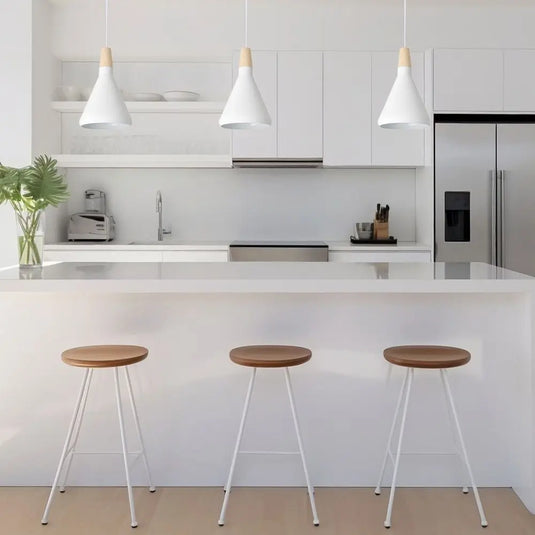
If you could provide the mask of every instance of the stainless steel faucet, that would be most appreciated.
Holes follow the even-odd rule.
[[[158,189],[156,197],[156,211],[158,214],[158,238],[157,236],[158,241],[163,241],[163,237],[164,231],[163,232],[162,213],[163,212],[162,197],[161,193]]]

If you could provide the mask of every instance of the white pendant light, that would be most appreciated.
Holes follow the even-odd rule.
[[[105,1],[106,22],[106,46],[101,49],[99,72],[98,77],[79,121],[81,127],[95,129],[111,129],[125,127],[132,124],[131,118],[125,104],[120,90],[117,86],[114,79],[112,69],[112,59],[111,48],[108,47],[108,0]]]
[[[224,128],[235,129],[247,129],[267,127],[271,125],[271,119],[254,79],[252,71],[252,63],[251,50],[247,46],[247,36],[248,0],[245,0],[245,46],[241,48],[238,76],[219,121],[219,125]]]
[[[378,125],[384,128],[393,129],[407,129],[424,128],[430,124],[429,117],[425,106],[412,78],[411,69],[410,51],[406,46],[406,0],[404,0],[404,8],[403,45],[399,52],[398,72],[392,88],[378,120]]]

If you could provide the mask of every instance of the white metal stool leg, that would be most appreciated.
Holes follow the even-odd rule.
[[[131,525],[133,528],[137,527],[137,523],[135,515],[135,511],[132,488],[130,480],[127,453],[127,447],[123,416],[121,397],[119,380],[118,369],[116,366],[114,370],[116,393],[116,397],[119,421],[120,430],[122,447],[125,470],[127,489],[130,508],[131,516]]]
[[[253,369],[246,397],[241,419],[239,428],[228,477],[226,484],[224,488],[225,494],[218,522],[218,526],[224,526],[225,515],[231,490],[231,485],[237,457],[241,443],[247,415],[250,403],[251,396],[254,386],[257,368],[253,368]]]
[[[473,475],[469,461],[460,425],[454,403],[447,377],[447,370],[441,369],[441,376],[444,387],[451,409],[454,420],[465,465],[469,476],[481,522],[482,527],[487,527],[488,523],[486,519],[482,505],[477,487],[475,484]]]
[[[298,444],[300,454],[303,466],[307,487],[311,507],[313,516],[313,524],[318,527],[319,521],[316,508],[314,496],[314,490],[311,484],[307,467],[303,445],[300,432],[298,420],[289,371],[287,367],[285,369],[285,375],[290,405],[294,423]]]
[[[443,379],[441,374],[441,381],[443,386],[443,390],[446,402],[451,434],[453,435],[454,441],[454,446],[460,462],[462,471],[466,471],[463,455],[458,443],[458,436],[456,428],[453,414],[451,410],[451,406],[449,400],[444,384]],[[469,489],[467,485],[463,485],[462,490],[463,494],[469,494]]]
[[[45,526],[48,522],[48,516],[55,492],[67,453],[68,447],[71,441],[77,419],[89,376],[90,369],[86,369],[72,418],[69,427],[67,435],[62,452],[51,490],[48,499],[41,522]]]
[[[66,484],[72,463],[81,428],[85,411],[88,395],[90,389],[93,372],[92,367],[89,371],[89,375],[86,387],[83,396],[79,416],[73,433],[74,437],[72,443],[68,449],[66,465],[63,476],[59,485],[59,492],[64,493]]]
[[[138,438],[141,446],[142,457],[147,475],[149,486],[149,492],[155,492],[155,487],[153,486],[148,462],[145,451],[145,446],[139,422],[139,420],[134,398],[129,374],[128,367],[124,368],[129,397],[132,411],[133,415]]]
[[[391,450],[391,445],[401,405],[402,400],[406,387],[409,373],[409,369],[407,369],[402,385],[399,395],[395,411],[393,420],[388,439],[385,453],[383,461],[377,486],[375,490],[376,495],[381,495],[381,487],[388,458],[390,457],[393,462]],[[391,365],[389,369],[390,372]]]
[[[414,372],[414,368],[408,368],[408,377],[402,416],[400,427],[398,443],[395,460],[391,487],[386,518],[384,524],[385,528],[390,528],[391,524],[391,518],[395,492],[396,488],[396,483],[400,457],[403,437],[408,405]]]

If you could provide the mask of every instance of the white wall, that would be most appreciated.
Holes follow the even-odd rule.
[[[402,0],[249,0],[249,44],[253,49],[394,49],[399,47],[402,39]],[[243,0],[113,0],[110,4],[110,43],[117,56],[161,56],[204,55],[229,56],[232,50],[241,46],[243,39]],[[434,47],[535,47],[535,35],[531,28],[535,15],[535,1],[527,0],[409,0],[408,5],[408,46],[419,49]],[[104,39],[104,0],[54,0],[56,7],[54,21],[54,52],[60,56],[97,56]]]
[[[342,169],[338,170],[310,169],[277,170],[263,169],[240,169],[218,170],[203,169],[151,170],[118,169],[104,170],[70,170],[68,176],[71,194],[68,206],[69,213],[83,211],[83,193],[86,188],[102,189],[107,192],[109,212],[117,219],[117,240],[156,240],[157,216],[155,209],[156,190],[161,190],[163,197],[164,224],[172,223],[174,238],[191,240],[276,239],[309,239],[348,240],[356,221],[369,221],[373,219],[376,203],[389,204],[391,208],[391,233],[403,241],[413,241],[415,237],[415,173],[413,169],[396,170],[380,169]]]
[[[31,0],[21,0],[14,2],[7,0],[0,0],[0,11],[2,15],[2,30],[0,34],[0,48],[3,52],[0,82],[0,160],[4,165],[23,166],[31,163],[32,81],[32,66],[31,62],[32,32],[31,20],[32,4]],[[12,265],[17,263],[15,219],[11,206],[5,205],[0,208],[0,265]]]

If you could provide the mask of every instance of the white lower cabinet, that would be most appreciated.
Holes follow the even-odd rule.
[[[98,250],[45,250],[44,257],[45,261],[81,262],[226,262],[228,258],[228,252],[226,249],[216,250],[167,250],[163,251],[153,250],[137,250],[131,251],[122,249]]]
[[[334,251],[329,251],[329,261],[336,262],[431,262],[431,251],[427,250],[419,251]]]
[[[162,262],[162,251],[139,251],[111,250],[97,250],[93,251],[89,250],[45,250],[44,255],[44,261],[77,262]]]

